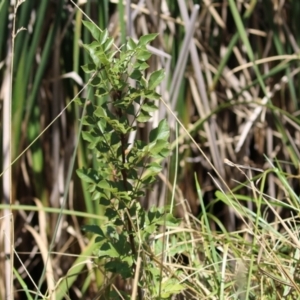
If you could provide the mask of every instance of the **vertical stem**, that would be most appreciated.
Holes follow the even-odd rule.
[[[136,247],[135,247],[133,231],[130,215],[127,210],[126,219],[127,217],[127,230],[129,235],[129,239],[133,255],[136,257],[137,252],[136,251]],[[121,134],[120,136],[122,152],[122,160],[123,166],[125,165],[126,161],[126,136],[125,134]],[[127,183],[128,177],[125,168],[122,168],[121,171],[123,182],[124,188],[127,192],[128,190],[128,181]],[[142,292],[140,286],[138,289],[138,299],[142,300]],[[119,118],[120,119],[121,119],[123,115],[122,110],[117,110],[117,114]],[[135,273],[136,269],[136,265],[137,264],[133,263],[133,270]],[[119,93],[118,91],[117,95],[121,95],[120,91]]]
[[[9,79],[13,74],[8,66],[5,73],[2,89],[4,94],[3,109],[3,173],[3,195],[4,203],[10,205],[12,204],[11,189],[11,124],[11,91]],[[12,211],[10,208],[4,210],[5,225],[4,240],[5,266],[5,286],[6,292],[5,299],[13,299],[13,277],[12,273],[13,267],[13,229],[12,222],[13,218]]]
[[[12,113],[12,96],[13,80],[14,58],[14,44],[16,35],[15,32],[16,17],[18,8],[23,1],[16,1],[14,8],[14,15],[12,23],[11,42],[11,46],[8,51],[9,52],[6,64],[7,68],[5,74],[2,89],[4,98],[3,109],[3,186],[3,193],[4,203],[7,204],[12,205],[12,192],[11,163],[12,159],[11,155],[12,151],[11,147],[12,135],[11,127]],[[14,294],[13,285],[13,268],[14,264],[13,255],[14,243],[13,220],[12,208],[4,210],[6,235],[5,233],[4,237],[5,269],[5,277],[6,299],[14,299],[13,292]]]

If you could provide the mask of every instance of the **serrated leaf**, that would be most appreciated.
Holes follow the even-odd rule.
[[[107,256],[111,258],[115,258],[119,257],[119,255],[115,248],[108,242],[107,242],[102,245],[101,246],[98,252],[98,256],[101,257]]]
[[[145,35],[140,38],[138,44],[140,46],[144,46],[148,44],[158,36],[158,34],[157,33],[153,33],[151,34]]]
[[[105,264],[105,269],[106,269],[111,272],[114,273],[120,274],[124,279],[127,278],[132,277],[132,272],[131,263],[130,266],[127,262],[118,260],[116,261],[110,261]],[[112,299],[119,299],[119,295],[115,298],[109,298]]]
[[[148,81],[148,89],[152,90],[154,89],[160,84],[163,79],[165,75],[164,70],[161,69],[161,70],[154,71],[150,76],[149,80]]]
[[[82,20],[83,25],[89,30],[94,38],[98,41],[99,41],[100,34],[101,32],[100,30],[94,23],[87,21]]]
[[[159,139],[163,140],[167,140],[169,137],[169,127],[167,123],[166,119],[162,119],[164,120],[161,120],[157,128],[151,130],[149,137],[149,141],[152,142]]]
[[[102,180],[98,183],[98,187],[104,190],[110,191],[114,191],[116,189],[112,188],[111,183],[106,180]]]
[[[115,248],[118,252],[120,256],[126,256],[130,255],[131,249],[130,244],[127,240],[127,238],[123,233],[119,236],[119,240],[114,243],[114,246]]]

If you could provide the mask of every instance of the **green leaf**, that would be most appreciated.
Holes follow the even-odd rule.
[[[113,146],[119,143],[120,141],[120,135],[115,132],[112,132],[110,141],[110,145]]]
[[[140,71],[136,69],[130,74],[130,75],[129,77],[135,80],[139,80],[142,76],[142,75],[141,71]]]
[[[156,175],[151,174],[147,173],[146,175],[141,178],[141,184],[142,182],[145,187],[149,187],[154,181],[155,183],[156,177]]]
[[[120,256],[129,256],[131,251],[131,247],[129,241],[128,243],[127,238],[123,232],[119,237],[119,240],[114,243],[114,246],[115,248],[118,252]],[[122,224],[123,226],[123,223]]]
[[[117,120],[108,120],[109,124],[113,127],[114,130],[123,134],[126,134],[127,133],[127,129],[125,125],[121,123]]]
[[[102,245],[101,246],[98,252],[98,256],[101,257],[105,257],[107,256],[111,258],[115,258],[119,257],[119,255],[115,248],[110,244],[112,243],[107,242]]]
[[[166,299],[173,295],[177,294],[184,290],[184,286],[180,284],[179,284],[178,280],[174,279],[168,279],[165,281],[163,281],[162,286],[161,297],[162,299]]]
[[[117,212],[115,212],[117,211],[113,209],[108,207],[105,212],[105,216],[108,217],[109,220],[112,220],[118,216]]]
[[[89,51],[90,56],[92,59],[96,67],[96,68],[100,66],[99,54],[99,50],[97,54],[97,47],[100,45],[95,41],[90,44],[89,45],[85,44],[82,46]]]
[[[110,67],[110,64],[111,62],[108,56],[101,50],[102,51],[96,51],[91,53],[91,56],[94,62],[96,61],[96,62],[100,61],[98,62],[102,64],[106,67]]]
[[[132,50],[136,49],[137,44],[132,40],[134,39],[129,38],[127,44],[127,48],[128,50]]]
[[[86,141],[91,143],[95,141],[95,137],[91,132],[83,131],[82,134],[83,139]]]
[[[114,39],[113,38],[109,38],[109,40],[108,38],[104,45],[104,51],[108,51],[110,49],[114,42]]]
[[[130,115],[135,115],[135,109],[133,104],[130,104],[126,109],[126,113]]]
[[[119,226],[124,226],[124,223],[121,219],[117,218],[116,220],[115,218],[114,225]]]
[[[152,142],[159,139],[163,140],[167,140],[169,137],[169,127],[167,123],[166,119],[162,119],[164,120],[161,120],[157,128],[151,130],[149,137],[149,141]]]
[[[96,236],[95,241],[95,243],[100,243],[107,239],[104,235],[103,237],[101,236]]]
[[[138,116],[136,120],[141,123],[144,123],[148,121],[151,117],[151,116],[148,112],[144,111],[141,111]]]
[[[148,82],[144,77],[142,77],[139,82],[142,88],[147,88]]]
[[[85,104],[86,100],[86,98],[76,98],[75,97],[74,102],[81,106]]]
[[[101,197],[102,195],[103,194],[97,191],[95,191],[92,195],[92,200],[94,201],[98,201]]]
[[[82,124],[87,126],[94,125],[95,122],[94,119],[89,116],[85,116],[82,121]]]
[[[147,167],[147,170],[152,172],[154,173],[158,173],[162,170],[162,166],[159,164],[155,162],[150,163]]]
[[[98,89],[97,90],[95,96],[100,97],[102,97],[109,94],[109,93],[105,88],[101,87]]]
[[[155,111],[159,108],[152,102],[147,102],[149,103],[144,103],[142,106],[142,110],[150,113]]]
[[[105,143],[101,142],[99,142],[98,144],[97,142],[96,148],[99,152],[100,153],[102,154],[107,153],[111,150],[110,146]],[[91,143],[92,146],[93,146],[95,147],[90,147],[89,145],[89,149],[93,149],[92,150],[96,147],[95,146],[95,143]]]
[[[125,279],[131,277],[132,277],[132,269],[131,264],[128,263],[128,262],[117,260],[113,261],[110,261],[105,264],[105,268],[109,271],[113,273],[119,274]],[[109,298],[112,299],[120,299],[119,296],[116,298]]]
[[[174,217],[171,213],[167,213],[164,217],[159,220],[158,220],[156,224],[170,226],[168,227],[173,227],[178,226],[178,225],[181,221],[181,220]]]
[[[89,84],[92,86],[97,87],[98,87],[101,82],[101,79],[98,77],[94,77],[92,81],[91,80]]]
[[[99,42],[102,46],[107,40],[108,38],[108,30],[106,29],[102,31],[99,35]]]
[[[82,225],[82,230],[88,232],[96,234],[102,237],[105,237],[105,235],[101,228],[97,225],[84,225],[83,227]]]
[[[150,90],[154,89],[160,84],[163,79],[165,75],[164,70],[159,70],[155,71],[151,74],[149,79],[148,82],[148,87]]]
[[[111,204],[110,200],[107,200],[109,199],[102,197],[104,196],[102,193],[102,196],[99,201],[99,205],[100,204],[106,207],[107,206]]]
[[[149,236],[149,234],[153,234],[154,233],[156,229],[156,225],[154,224],[150,224],[152,225],[146,225],[143,230],[144,230],[144,231],[146,234],[146,236]]]
[[[116,189],[112,187],[111,183],[107,180],[102,180],[98,183],[98,187],[104,190],[106,190],[112,192],[116,191]]]
[[[99,28],[93,23],[88,21],[83,21],[82,19],[83,24],[91,33],[94,38],[98,41],[99,41],[100,34],[101,32]]]
[[[141,61],[145,61],[149,59],[151,57],[151,53],[147,50],[145,49],[141,49],[143,50],[139,50],[136,55],[136,58]]]
[[[145,35],[140,38],[138,44],[140,46],[144,46],[148,44],[158,36],[158,34],[157,33],[153,33],[151,34]]]
[[[169,147],[165,147],[165,148],[160,151],[158,156],[157,157],[155,156],[152,158],[165,158],[169,156],[170,152],[170,151]],[[167,145],[169,146],[169,144]]]
[[[144,94],[145,98],[153,100],[159,100],[161,97],[161,95],[152,90],[150,91],[151,90],[146,90]]]
[[[142,61],[137,61],[133,66],[133,68],[138,70],[143,71],[149,67],[149,66],[146,62]]]
[[[99,118],[106,118],[107,116],[106,110],[102,107],[100,106],[94,111],[94,115]]]
[[[99,181],[99,177],[96,171],[92,169],[88,169],[82,168],[84,169],[80,169],[76,170],[77,175],[84,181],[88,183],[97,183]]]
[[[160,139],[156,140],[156,141],[149,144],[148,150],[151,154],[152,156],[155,155],[161,154],[161,150],[162,151],[169,148],[168,147],[169,143],[164,140]]]
[[[82,66],[81,67],[85,73],[90,73],[95,72],[96,68],[95,64],[91,63],[87,64],[86,64]]]

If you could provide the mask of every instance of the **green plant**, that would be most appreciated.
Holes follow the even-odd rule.
[[[178,223],[171,213],[166,213],[164,208],[153,208],[147,212],[141,207],[139,200],[151,186],[161,169],[160,161],[169,155],[169,130],[166,120],[162,120],[157,127],[151,130],[147,141],[135,139],[132,144],[128,144],[128,137],[132,132],[136,131],[139,124],[148,122],[153,112],[159,108],[153,103],[161,97],[155,90],[164,78],[164,70],[157,70],[150,74],[148,80],[144,77],[144,72],[148,67],[147,61],[151,55],[146,46],[158,35],[154,34],[144,35],[137,43],[131,39],[120,49],[113,50],[113,39],[108,36],[107,30],[102,32],[91,22],[82,23],[89,29],[95,40],[90,45],[84,45],[85,49],[89,52],[92,62],[82,67],[85,72],[92,75],[91,85],[95,90],[95,101],[86,104],[86,114],[82,121],[85,128],[83,132],[83,139],[88,142],[88,148],[93,151],[96,162],[96,167],[79,169],[77,172],[80,178],[89,185],[89,191],[94,201],[98,201],[104,208],[107,221],[102,227],[95,225],[86,225],[83,230],[96,234],[96,242],[98,249],[98,257],[104,262],[103,267],[106,274],[119,275],[124,279],[135,278],[139,297],[141,298],[148,294],[152,299],[159,298],[168,298],[175,283],[173,278],[166,282],[162,283],[162,272],[157,266],[158,260],[154,260],[149,242],[161,226],[171,226]],[[110,288],[113,280],[108,280],[108,284],[104,285],[103,292],[109,299],[118,298],[118,294]],[[177,285],[177,292],[181,290],[181,285]],[[125,299],[130,295],[124,294]]]

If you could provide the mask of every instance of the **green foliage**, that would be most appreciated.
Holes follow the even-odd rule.
[[[173,226],[177,224],[178,220],[161,208],[153,208],[147,212],[139,205],[139,199],[144,196],[146,191],[156,179],[161,167],[156,161],[169,156],[169,130],[166,120],[162,120],[157,127],[151,130],[147,141],[137,140],[131,145],[127,143],[129,134],[137,129],[137,124],[149,121],[151,114],[159,108],[154,104],[154,100],[159,100],[160,96],[155,90],[164,78],[164,70],[154,71],[147,80],[143,73],[148,66],[146,61],[152,55],[147,49],[147,44],[155,38],[157,34],[150,34],[142,37],[137,43],[131,39],[120,49],[114,50],[113,46],[114,40],[108,36],[107,30],[100,32],[94,24],[89,22],[83,22],[85,26],[91,33],[95,41],[83,47],[89,52],[92,62],[82,67],[83,71],[92,75],[90,85],[94,87],[96,101],[87,105],[86,114],[82,121],[85,128],[82,135],[90,150],[94,152],[97,162],[97,168],[84,168],[77,170],[78,176],[88,184],[88,188],[92,199],[99,202],[105,209],[105,215],[108,221],[101,229],[98,225],[88,225],[84,227],[84,231],[96,234],[97,253],[99,258],[103,260],[106,273],[117,274],[126,279],[135,277],[137,257],[142,256],[142,266],[139,276],[140,292],[154,288],[151,296],[159,298],[167,298],[183,289],[176,279],[171,277],[162,283],[160,271],[154,263],[148,264],[151,258],[149,242],[162,225],[167,226]],[[169,288],[173,285],[177,286],[173,293]],[[82,104],[81,99],[76,102]]]

